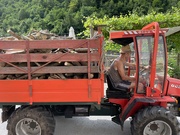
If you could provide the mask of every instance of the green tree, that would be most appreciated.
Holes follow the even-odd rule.
[[[129,14],[129,12],[132,13],[136,11],[138,15],[142,16],[152,12],[153,11],[160,12],[164,13],[171,10],[172,6],[180,8],[180,4],[179,0],[148,0],[150,1],[144,0],[0,0],[0,21],[1,35],[5,35],[7,34],[6,30],[13,27],[17,33],[22,34],[27,33],[31,28],[46,29],[55,32],[58,34],[68,33],[69,26],[73,26],[76,33],[82,32],[84,29],[82,23],[84,16],[86,17],[95,15],[99,18],[103,18],[105,16],[110,17]],[[27,21],[30,17],[32,21]],[[19,28],[23,25],[23,29]],[[27,22],[30,23],[32,24],[27,24]],[[17,20],[19,21],[17,24]]]
[[[29,14],[25,9],[21,9],[19,12],[18,18],[20,19],[18,20],[22,20],[26,18],[29,18]]]

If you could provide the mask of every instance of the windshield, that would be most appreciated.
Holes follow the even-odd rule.
[[[139,81],[141,81],[145,87],[149,87],[150,83],[150,78],[151,68],[153,53],[154,41],[154,37],[152,36],[144,36],[142,37],[136,37],[137,41],[138,50],[139,62],[140,67],[144,67],[146,68],[142,68],[144,69],[139,68]],[[164,45],[164,41],[162,36],[159,37],[159,42],[158,47],[156,61],[156,77],[154,83],[154,88],[161,90],[163,89],[164,78],[165,72],[165,54]]]

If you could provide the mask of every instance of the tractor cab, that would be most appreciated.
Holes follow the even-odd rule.
[[[166,47],[165,34],[168,29],[160,29],[158,22],[154,22],[142,28],[142,30],[113,31],[110,32],[110,39],[115,42],[123,46],[129,45],[131,50],[131,56],[128,61],[136,64],[136,69],[127,68],[126,75],[135,77],[135,87],[129,91],[130,90],[118,89],[118,90],[111,87],[111,80],[107,78],[108,88],[106,92],[106,96],[110,99],[108,101],[112,104],[116,104],[120,106],[120,113],[111,119],[116,123],[119,123],[123,129],[124,122],[128,117],[132,117],[131,130],[134,135],[144,135],[148,134],[155,135],[153,134],[173,135],[179,133],[179,128],[171,129],[169,124],[170,122],[172,127],[176,127],[178,124],[176,117],[171,115],[169,109],[167,109],[169,104],[173,104],[177,101],[173,97],[167,94],[169,90],[167,88],[169,84],[166,78],[167,76],[167,51]],[[142,83],[143,91],[140,91],[138,88],[139,83]],[[176,120],[171,122],[170,118],[171,117]]]
[[[167,29],[159,29],[158,23],[152,23],[139,30],[115,31],[111,31],[110,34],[110,39],[116,43],[117,43],[123,46],[129,45],[131,49],[131,57],[128,62],[135,63],[136,65],[136,69],[127,68],[127,72],[128,76],[135,76],[136,78],[136,86],[133,91],[134,96],[135,95],[145,95],[149,97],[158,97],[163,95],[167,92],[163,90],[166,85],[167,85],[165,79],[166,81],[167,69],[167,54],[165,38],[165,34]],[[112,87],[109,87],[107,94],[110,98],[118,95],[118,93],[122,93],[123,96],[119,96],[119,98],[124,98],[124,95],[127,99],[129,94],[129,93],[124,90],[125,89],[120,90],[116,90]],[[143,92],[138,92],[138,83],[142,83],[144,87],[144,88]],[[109,82],[107,77],[108,86],[111,86],[111,80],[109,80]]]

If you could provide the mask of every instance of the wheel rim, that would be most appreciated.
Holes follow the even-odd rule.
[[[165,122],[160,120],[156,120],[151,122],[144,128],[144,130],[143,135],[172,135],[172,130],[170,126]]]
[[[27,118],[25,118],[21,120],[17,123],[15,128],[16,132],[17,135],[41,135],[41,128],[37,121],[33,120],[35,119]]]

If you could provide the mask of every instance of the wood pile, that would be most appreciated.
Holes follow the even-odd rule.
[[[88,75],[88,73],[33,73],[29,76],[28,77],[28,73],[20,74],[14,74],[10,73],[12,74],[0,74],[0,80],[4,80],[8,79],[9,80],[13,80],[32,79],[71,79],[94,78],[98,77],[98,74],[96,73]],[[34,30],[32,31],[26,36],[23,35],[21,36],[15,33],[11,30],[6,31],[12,36],[6,37],[1,37],[0,40],[7,41],[26,40],[62,40],[66,39],[71,40],[71,38],[67,37],[58,36],[55,34],[48,32],[50,31],[44,30],[38,31]],[[49,63],[45,62],[30,62],[30,67],[36,67],[51,66],[56,66],[67,67],[72,66],[76,69],[76,66],[86,66],[88,65],[87,61],[71,61],[73,62],[67,61],[63,61],[55,62],[57,61],[53,61]],[[48,54],[56,54],[75,53],[87,53],[88,49],[86,48],[77,48],[73,49],[65,48],[67,49],[62,49],[56,48],[58,49],[35,49],[29,50],[30,54],[36,53],[41,54]],[[7,67],[24,68],[28,69],[28,63],[26,62],[5,62],[1,61],[0,64],[0,68]],[[4,50],[0,50],[0,54],[26,54],[26,50],[16,49],[2,49]],[[98,64],[92,62],[91,61],[91,65]],[[95,50],[90,50],[93,51]]]

